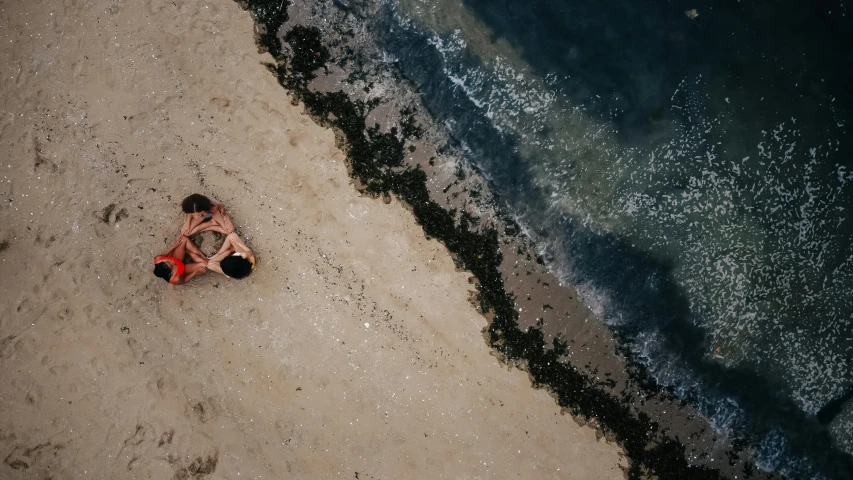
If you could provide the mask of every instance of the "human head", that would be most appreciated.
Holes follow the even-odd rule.
[[[160,262],[155,264],[154,275],[170,283],[172,275],[172,271],[169,267],[165,262]]]
[[[232,255],[227,257],[220,262],[220,266],[224,274],[231,278],[240,279],[247,277],[251,273],[253,266],[252,262],[250,260],[238,255]]]
[[[211,200],[205,196],[200,194],[191,194],[182,201],[182,210],[188,214],[200,212],[207,212],[211,211],[213,204]]]

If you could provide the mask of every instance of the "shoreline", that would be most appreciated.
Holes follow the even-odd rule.
[[[390,191],[409,204],[428,236],[440,239],[458,259],[459,268],[473,270],[480,296],[480,310],[487,313],[490,323],[487,340],[504,362],[527,371],[535,388],[546,387],[566,411],[586,419],[627,448],[633,465],[628,478],[639,477],[645,468],[664,476],[692,475],[703,478],[721,478],[738,475],[770,479],[775,475],[757,470],[746,448],[754,447],[741,438],[722,439],[697,412],[658,386],[641,365],[626,359],[630,354],[579,299],[573,288],[562,286],[547,270],[528,239],[517,237],[518,227],[512,219],[501,221],[499,212],[486,213],[488,227],[483,234],[469,217],[457,196],[468,191],[454,183],[438,191],[434,179],[442,177],[447,184],[447,175],[431,167],[435,158],[430,156],[429,165],[403,152],[394,168],[402,168],[402,184],[393,178],[399,173],[374,168],[369,157],[357,158],[370,150],[358,145],[348,159],[357,185],[370,194],[387,196]],[[350,97],[327,85],[335,80],[319,80],[342,59],[332,58],[320,31],[312,28],[312,16],[327,21],[331,6],[314,13],[296,7],[296,21],[284,22],[280,39],[289,46],[276,67],[270,67],[286,90],[295,91],[297,100],[304,101],[316,122],[339,129],[339,145],[362,142],[357,124],[371,124],[376,119],[372,109],[401,110],[400,120],[385,118],[380,131],[386,134],[392,126],[417,123],[402,111],[418,111],[411,104],[411,95],[387,108],[379,100],[372,104],[355,95]],[[492,250],[503,254],[501,259],[479,250],[475,261],[464,257],[466,248],[458,238],[470,235],[485,235],[470,243],[487,243],[496,235]],[[264,28],[258,42],[271,51],[280,51],[276,39],[270,32],[280,17]],[[517,314],[523,298],[536,303],[545,298],[541,312]],[[506,286],[487,285],[485,295],[493,297],[484,301],[483,279],[500,277],[488,269],[500,271]],[[414,152],[421,152],[420,135],[403,135],[403,143],[409,140]],[[457,208],[463,212],[454,225],[433,204],[453,213]],[[657,438],[650,453],[647,441],[649,431],[666,432]],[[500,307],[502,295],[517,296],[518,300]],[[315,52],[317,58],[298,59],[300,52]],[[558,335],[570,344],[549,346]],[[363,80],[364,75],[358,67],[348,75]],[[346,41],[342,36],[329,41],[337,46]],[[522,280],[525,276],[535,283],[529,290]],[[454,199],[438,199],[450,189]],[[538,364],[552,367],[531,366],[531,352]],[[345,21],[334,30],[347,32]],[[511,234],[497,233],[504,228],[516,231]],[[553,321],[563,314],[571,321]],[[420,194],[422,181],[429,195]],[[463,185],[466,175],[455,174]],[[237,2],[245,6],[264,2]],[[577,342],[583,342],[579,349],[570,350]],[[495,305],[502,311],[495,316]],[[286,65],[294,57],[292,68]],[[434,228],[443,224],[445,231]]]
[[[331,130],[315,125],[285,94],[262,64],[271,58],[256,52],[249,15],[232,2],[43,2],[0,7],[9,42],[1,49],[4,102],[0,140],[11,152],[2,183],[0,275],[0,362],[3,366],[0,425],[3,476],[9,478],[59,475],[72,478],[379,478],[472,476],[623,479],[625,462],[620,448],[599,438],[596,429],[577,426],[543,390],[531,389],[526,374],[497,363],[481,337],[486,321],[469,302],[470,274],[458,270],[443,244],[425,237],[407,209],[389,197],[387,203],[355,192]],[[221,200],[258,260],[258,268],[246,281],[227,281],[208,274],[183,287],[170,286],[151,275],[151,260],[178,232],[180,197],[197,190]]]
[[[641,411],[650,415],[661,431],[667,431],[669,436],[682,439],[690,464],[710,466],[728,476],[743,475],[774,476],[757,470],[753,454],[759,453],[765,468],[777,468],[780,472],[792,466],[795,471],[820,472],[834,478],[849,468],[843,455],[811,448],[829,441],[825,431],[804,428],[802,432],[797,428],[808,422],[807,418],[794,416],[783,423],[800,434],[782,445],[772,430],[768,433],[766,428],[758,434],[745,428],[737,431],[741,436],[733,435],[727,438],[714,430],[708,422],[699,418],[695,409],[681,404],[670,391],[660,389],[641,365],[629,360],[630,378],[620,371],[631,353],[618,345],[611,334],[601,329],[590,334],[584,329],[580,335],[565,335],[570,339],[587,343],[572,353],[582,360],[573,366],[589,376],[610,369],[609,374],[621,377],[617,387],[606,386],[610,392],[624,397],[623,381],[635,386],[625,403],[651,403],[640,408],[631,407],[633,412]],[[360,32],[356,26],[358,21],[348,22],[349,17],[370,16],[370,9],[346,8],[345,1],[322,7],[310,8],[292,4],[293,16],[280,31],[283,38],[293,25],[319,26],[323,37],[322,41],[311,39],[311,45],[338,45],[340,50],[354,48],[367,50],[363,57],[377,56],[377,50],[387,57],[362,65],[357,55],[335,53],[328,55],[329,60],[322,63],[325,68],[312,71],[319,77],[310,81],[307,87],[311,91],[327,94],[342,88],[354,102],[374,100],[379,104],[366,107],[368,126],[378,120],[380,132],[387,132],[399,121],[374,114],[374,109],[383,112],[406,109],[420,110],[430,115],[419,114],[419,122],[424,117],[439,115],[447,121],[448,115],[430,111],[427,107],[411,100],[419,95],[419,89],[432,87],[405,76],[396,65],[383,70],[381,64],[395,64],[402,61],[395,56],[398,52],[364,47],[364,43],[370,43],[370,32]],[[444,165],[446,159],[436,158],[434,168],[430,152],[421,156],[424,141],[411,140],[417,148],[413,155],[405,154],[404,167],[420,166],[426,173],[428,190],[432,199],[448,210],[457,209],[458,219],[474,224],[478,223],[464,217],[478,210],[477,200],[471,202],[470,197],[485,195],[480,189],[488,180],[476,177],[478,172],[470,169],[459,174],[459,162],[452,159]],[[525,296],[513,287],[506,289],[517,296],[516,307],[524,307],[526,312],[518,317],[522,329],[539,325],[543,330],[546,346],[552,341],[551,335],[577,328],[591,328],[585,320],[590,316],[589,310],[578,302],[569,302],[564,311],[571,311],[570,316],[578,315],[578,319],[555,328],[547,316],[563,309],[544,308],[536,314],[527,315]],[[536,246],[522,239],[527,246],[526,260],[529,267],[522,275],[514,275],[513,262],[505,262],[501,269],[505,284],[530,277],[530,271],[542,270],[542,274],[552,279],[549,286],[557,283],[537,261]],[[506,221],[496,227],[501,243],[507,239],[500,232],[508,224],[512,230],[519,230],[513,219],[487,209],[480,221],[485,225],[495,218]],[[542,297],[563,298],[577,296],[571,289],[561,290],[565,295],[548,295],[547,289],[533,288],[532,302],[538,303],[536,291]],[[326,125],[334,124],[338,114],[326,117],[322,105],[315,105],[320,111],[313,116]],[[588,338],[598,343],[598,353],[586,352]],[[505,261],[511,258],[516,247],[502,246]],[[784,401],[779,400],[773,413],[787,412],[788,408]],[[774,414],[763,415],[760,409],[754,412],[760,423]],[[783,449],[790,455],[781,464],[778,456]],[[328,78],[342,75],[347,79],[332,86],[337,81]],[[801,458],[813,455],[814,464],[810,465]],[[403,52],[421,51],[418,47],[407,46]],[[363,87],[372,89],[365,97],[359,90]],[[436,142],[443,149],[448,142],[446,138]],[[291,49],[285,44],[284,50],[289,54],[301,48]],[[475,183],[473,189],[465,180],[466,176]],[[462,143],[465,139],[450,139],[450,143]],[[417,62],[425,63],[425,59],[415,56]],[[457,158],[461,156],[456,152],[447,155]],[[772,397],[766,396],[759,399],[774,401]],[[401,84],[398,90],[388,84]],[[465,200],[466,190],[472,193]],[[448,173],[449,168],[455,170],[454,174]],[[585,356],[594,360],[586,362]],[[338,16],[339,10],[347,10]],[[691,354],[690,358],[695,359],[697,355]],[[402,94],[400,90],[411,90]],[[520,281],[519,288],[525,283]]]

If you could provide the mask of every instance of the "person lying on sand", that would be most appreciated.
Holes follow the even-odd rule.
[[[155,266],[154,271],[155,276],[159,277],[168,282],[174,285],[182,285],[186,283],[196,276],[206,271],[208,262],[203,253],[185,236],[181,236],[177,241],[175,245],[154,259]],[[191,263],[184,263],[185,255],[189,255],[193,262]]]

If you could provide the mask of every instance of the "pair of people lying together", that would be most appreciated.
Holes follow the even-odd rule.
[[[187,216],[181,231],[181,235],[172,247],[155,258],[154,275],[174,285],[183,285],[196,276],[210,270],[220,273],[229,278],[243,279],[250,274],[255,265],[255,259],[251,251],[234,231],[234,226],[225,214],[223,205],[200,194],[192,194],[183,200],[182,207]],[[219,251],[208,259],[189,238],[192,235],[204,231],[215,231],[226,235],[225,241]],[[185,262],[187,255],[192,262]]]

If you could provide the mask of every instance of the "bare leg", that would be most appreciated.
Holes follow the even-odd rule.
[[[193,278],[207,271],[207,267],[206,264],[200,263],[191,263],[186,265],[185,272],[182,279],[182,284],[188,282]]]
[[[182,237],[182,238],[179,242],[175,247],[172,256],[184,263],[184,258],[186,254],[186,243],[190,240],[186,237]]]
[[[202,263],[206,265],[207,259],[203,253],[199,250],[191,240],[187,240],[185,243],[186,248],[186,252],[191,258],[195,263]]]

